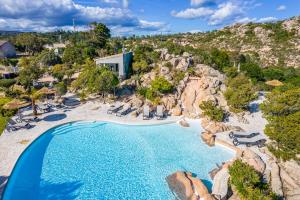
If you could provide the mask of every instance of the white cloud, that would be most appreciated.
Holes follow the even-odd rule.
[[[84,30],[90,22],[96,21],[104,23],[110,27],[116,26],[150,30],[160,29],[158,22],[154,22],[142,21],[134,15],[127,8],[113,7],[85,6],[70,0],[0,0],[0,29],[9,30],[32,31],[46,31],[60,29],[72,30],[72,21],[75,20],[77,30]],[[115,0],[101,0],[112,4]],[[124,6],[128,6],[128,0],[126,2]]]
[[[263,17],[265,18],[261,18],[256,21],[262,23],[268,22],[272,22],[278,20],[276,17]]]
[[[199,8],[191,8],[181,11],[178,12],[174,11],[171,12],[171,15],[178,18],[193,19],[201,17],[209,16],[209,15],[213,14],[214,11],[208,8],[201,7]]]
[[[122,0],[123,4],[124,9],[125,8],[128,8],[129,4],[129,0]]]
[[[106,3],[111,4],[115,4],[119,2],[116,0],[102,0],[100,1]]]
[[[244,24],[245,23],[254,22],[258,19],[256,18],[242,17],[244,18],[237,18],[235,22],[236,23],[240,23]]]
[[[211,16],[209,20],[209,24],[212,25],[218,25],[223,23],[224,21],[229,20],[233,17],[235,16],[243,13],[243,9],[242,8],[239,4],[235,4],[232,2],[228,2],[219,5],[217,10]]]
[[[278,11],[282,11],[286,10],[286,6],[285,5],[281,5],[277,7],[277,9]]]
[[[214,0],[191,0],[191,6],[197,6],[205,4],[203,3],[214,2]]]

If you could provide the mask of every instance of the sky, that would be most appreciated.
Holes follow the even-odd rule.
[[[165,34],[183,32],[202,32],[217,29],[236,23],[259,22],[267,22],[280,20],[300,15],[300,0],[0,0],[0,30],[27,31],[47,32],[61,29],[66,30],[74,30],[73,21],[75,24],[75,30],[79,31],[88,29],[88,24],[95,21],[106,24],[111,30],[112,35],[116,36],[127,35],[138,35]]]

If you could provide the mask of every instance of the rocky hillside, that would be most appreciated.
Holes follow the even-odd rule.
[[[271,66],[276,66],[280,65],[283,66],[300,67],[300,16],[274,23],[256,24],[252,23],[244,24],[237,24],[225,28],[219,31],[215,31],[207,33],[193,34],[192,35],[188,34],[182,36],[177,42],[183,45],[190,45],[199,48],[211,47],[222,48],[228,51],[250,54],[257,56],[262,66],[266,67]]]
[[[281,67],[300,67],[300,16],[287,19],[287,20],[270,23],[259,23],[237,24],[226,27],[220,30],[202,33],[198,33],[192,34],[190,33],[167,36],[163,39],[168,42],[172,42],[185,47],[189,46],[197,49],[208,50],[214,48],[222,49],[235,55],[238,54],[250,55],[255,58],[262,67],[278,66]],[[147,38],[142,40],[144,44],[150,41]]]

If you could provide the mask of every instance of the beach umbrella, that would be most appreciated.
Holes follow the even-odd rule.
[[[2,107],[5,109],[19,109],[30,105],[32,103],[22,100],[14,99],[16,100],[11,100],[13,101],[7,103]]]
[[[273,80],[265,82],[267,85],[274,86],[275,87],[285,85],[283,83],[278,80]]]
[[[54,89],[46,88],[48,87],[44,87],[42,88],[36,92],[38,93],[47,95],[50,94],[48,95],[53,94],[57,93],[56,92]]]

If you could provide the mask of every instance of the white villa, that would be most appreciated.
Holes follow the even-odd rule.
[[[120,79],[123,80],[129,77],[130,73],[132,69],[132,62],[133,54],[132,52],[128,52],[128,53],[123,52],[123,53],[105,57],[95,59],[96,64],[100,66],[107,66],[109,67],[111,71],[115,72]]]

